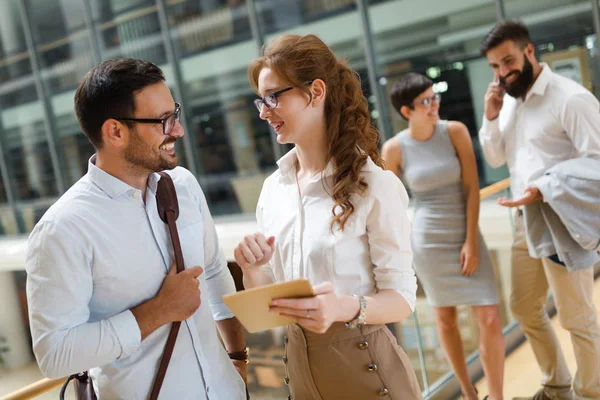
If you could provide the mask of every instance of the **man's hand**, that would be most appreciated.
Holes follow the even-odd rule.
[[[496,80],[488,85],[488,89],[484,97],[484,111],[486,118],[490,121],[495,120],[498,116],[503,105],[503,101],[505,90]]]
[[[203,273],[203,269],[198,266],[185,270],[178,274],[176,271],[176,264],[173,263],[157,295],[153,298],[131,309],[132,313],[136,319],[141,333],[141,340],[143,340],[154,331],[164,325],[176,321],[182,321],[190,317],[200,307],[200,297],[199,282],[197,277]]]
[[[499,205],[507,207],[513,207],[524,206],[532,204],[538,201],[542,201],[543,197],[541,193],[537,187],[531,186],[525,190],[524,196],[518,199],[509,200],[507,197],[498,198],[497,202]]]
[[[176,264],[173,263],[155,299],[159,308],[165,315],[169,322],[180,321],[185,320],[193,315],[199,307],[201,302],[200,297],[199,280],[196,278],[203,273],[203,269],[197,266],[187,269],[178,274],[176,268]]]
[[[247,364],[245,361],[239,360],[232,360],[233,363],[236,369],[242,378],[247,387]]]

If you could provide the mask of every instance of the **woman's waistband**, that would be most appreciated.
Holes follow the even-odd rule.
[[[343,322],[336,322],[323,334],[312,332],[305,329],[296,324],[288,326],[287,334],[290,340],[292,339],[296,339],[303,343],[307,347],[319,346],[326,345],[355,338],[359,338],[385,328],[385,325],[366,325],[362,327],[354,329],[347,328]]]
[[[430,190],[418,192],[412,192],[413,197],[418,201],[432,201],[439,200],[443,201],[449,199],[459,199],[464,198],[464,186],[460,183],[452,183]]]

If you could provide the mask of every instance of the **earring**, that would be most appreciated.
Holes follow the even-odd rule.
[[[316,101],[313,101],[313,107],[316,107],[317,103]]]

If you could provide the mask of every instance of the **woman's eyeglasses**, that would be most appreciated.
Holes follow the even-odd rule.
[[[433,103],[439,104],[441,101],[441,94],[437,93],[432,96],[433,97],[428,97],[418,101],[414,101],[412,104],[413,106],[418,105],[422,105],[426,107],[430,107]]]
[[[162,124],[163,128],[163,134],[167,135],[171,133],[177,121],[179,120],[181,112],[181,106],[179,103],[175,103],[175,109],[173,113],[166,116],[166,117],[158,119],[140,118],[126,118],[122,117],[118,118],[114,118],[117,120],[128,121],[139,123],[152,124]]]
[[[265,95],[264,97],[255,99],[254,103],[259,112],[262,112],[263,106],[265,106],[269,109],[275,109],[278,105],[278,99],[280,95],[284,93],[293,89],[295,87],[290,87]],[[312,80],[304,83],[304,85],[309,85],[313,82]]]

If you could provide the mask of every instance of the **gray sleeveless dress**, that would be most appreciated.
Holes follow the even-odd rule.
[[[450,138],[446,121],[439,121],[432,137],[424,142],[417,141],[410,137],[407,131],[402,131],[396,136],[402,148],[402,173],[416,202],[412,228],[412,244],[414,256],[414,268],[430,304],[437,307],[464,305],[490,305],[499,303],[492,263],[485,242],[479,232],[479,267],[469,278],[461,275],[460,252],[466,238],[466,199],[463,191],[460,162]]]

